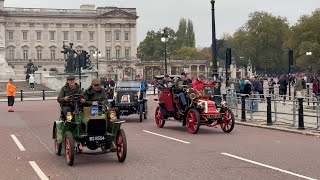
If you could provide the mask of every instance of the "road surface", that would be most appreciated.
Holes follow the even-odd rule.
[[[127,117],[120,117],[127,122],[123,126],[127,137],[128,145],[127,160],[123,163],[119,163],[115,154],[108,154],[96,155],[84,153],[75,156],[74,166],[70,167],[66,164],[65,155],[57,156],[53,154],[54,146],[52,138],[52,124],[59,116],[59,107],[56,101],[34,101],[16,102],[15,107],[15,113],[6,113],[6,103],[0,103],[0,173],[0,179],[13,180],[26,179],[30,180],[47,179],[59,180],[64,179],[73,180],[104,179],[120,180],[124,179],[133,180],[161,180],[180,179],[184,180],[207,179],[282,179],[320,179],[319,167],[320,163],[320,138],[306,136],[277,131],[241,126],[235,126],[234,131],[229,134],[224,133],[220,128],[213,128],[201,127],[199,133],[195,135],[189,134],[186,129],[178,122],[167,122],[163,129],[159,129],[155,124],[153,114],[157,103],[152,101],[153,97],[149,95],[149,117],[142,123],[138,123],[138,114]]]

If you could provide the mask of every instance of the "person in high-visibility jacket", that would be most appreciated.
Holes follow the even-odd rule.
[[[13,85],[13,80],[14,79],[10,78],[8,83],[7,86],[7,90],[8,106],[8,112],[14,112],[13,108],[15,96],[16,96],[16,88],[14,84]]]

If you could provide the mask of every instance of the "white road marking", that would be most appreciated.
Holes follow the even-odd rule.
[[[223,155],[227,156],[240,160],[250,163],[260,166],[268,168],[274,170],[284,173],[294,176],[309,180],[318,180],[316,179],[302,175],[285,170],[279,168],[264,164],[254,161],[247,159],[234,155],[226,153],[220,153]]]
[[[47,177],[39,167],[36,163],[35,161],[29,161],[30,164],[40,178],[42,180],[49,180]]]
[[[155,133],[145,130],[142,131],[144,132],[155,135],[169,139],[183,143],[188,144],[190,144],[190,142],[185,141],[174,138],[159,134]]]
[[[12,138],[18,147],[21,151],[25,151],[26,150],[20,142],[15,135],[11,135]]]

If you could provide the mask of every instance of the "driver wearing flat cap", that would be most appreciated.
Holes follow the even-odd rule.
[[[70,74],[67,78],[67,83],[62,87],[58,96],[57,100],[60,104],[64,117],[66,117],[68,112],[72,112],[74,107],[71,105],[70,100],[70,96],[76,94],[82,94],[81,88],[80,87],[75,81],[75,76],[71,75]],[[79,101],[82,103],[86,100],[82,99]]]

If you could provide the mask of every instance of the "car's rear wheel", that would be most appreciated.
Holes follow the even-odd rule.
[[[233,130],[235,123],[235,118],[233,113],[230,109],[226,108],[220,110],[221,113],[224,113],[222,117],[221,123],[220,124],[221,128],[224,132],[229,133]]]
[[[119,129],[117,135],[116,139],[117,153],[118,161],[120,162],[124,162],[126,158],[127,152],[127,144],[126,137],[125,133],[123,129]]]
[[[75,143],[72,133],[69,131],[67,131],[65,137],[65,147],[67,163],[70,166],[72,166],[74,161],[75,147],[74,148],[75,144]]]
[[[188,131],[192,134],[196,134],[199,130],[201,124],[200,123],[200,115],[198,111],[195,109],[193,108],[189,110],[186,116],[186,123]]]
[[[62,144],[63,143],[59,143],[58,136],[58,130],[56,126],[55,125],[54,131],[55,137],[54,142],[55,150],[55,154],[59,156],[60,154],[61,156]]]
[[[161,109],[159,105],[156,109],[155,114],[155,120],[156,124],[159,128],[163,128],[163,127],[165,124],[165,122],[163,114],[161,111]]]
[[[139,110],[139,114],[140,122],[144,121],[143,120],[144,108],[143,110],[144,106],[143,103],[140,103]]]
[[[145,101],[143,105],[144,105],[144,119],[147,119],[148,113],[147,106],[147,102]]]

